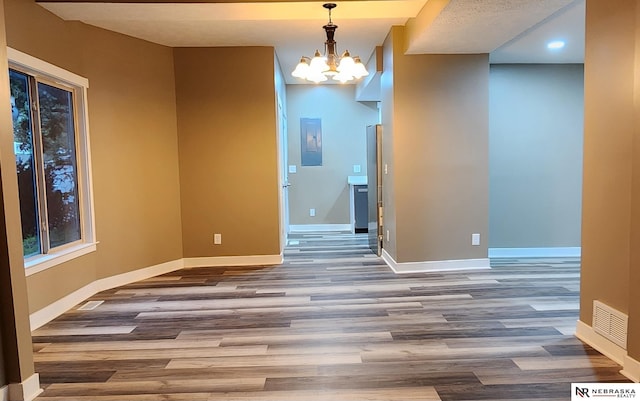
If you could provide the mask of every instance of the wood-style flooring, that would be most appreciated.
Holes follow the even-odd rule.
[[[71,310],[33,333],[36,369],[45,390],[36,400],[147,401],[168,400],[299,401],[569,400],[571,382],[627,382],[618,365],[572,336],[578,315],[579,259],[493,260],[493,269],[422,274],[396,275],[366,248],[366,235],[334,234],[291,235],[284,265],[273,267],[223,267],[186,269],[96,294],[91,300],[105,302],[92,310]]]

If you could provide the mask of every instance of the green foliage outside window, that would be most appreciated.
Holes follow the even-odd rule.
[[[74,125],[72,92],[42,83],[37,83],[27,75],[17,71],[10,70],[11,100],[18,181],[23,239],[23,249],[25,257],[35,255],[43,252],[40,227],[46,228],[49,240],[44,249],[60,246],[80,239],[80,224]],[[29,94],[34,92],[34,84],[38,98],[39,112],[34,116],[33,99]],[[39,205],[46,204],[46,216],[42,216]],[[39,146],[39,152],[34,152],[35,146]],[[38,140],[34,142],[34,132]],[[42,178],[37,179],[39,173]]]

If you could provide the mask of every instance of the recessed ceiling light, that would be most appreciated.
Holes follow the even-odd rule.
[[[565,46],[565,42],[563,41],[557,40],[559,41],[552,41],[547,44],[547,48],[551,50],[556,50],[561,49]]]

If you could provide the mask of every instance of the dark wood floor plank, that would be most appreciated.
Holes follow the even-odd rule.
[[[476,376],[471,372],[434,372],[430,373],[424,372],[417,373],[413,372],[402,372],[396,373],[386,372],[382,374],[371,373],[366,375],[354,375],[302,377],[292,378],[270,378],[266,380],[265,391],[280,391],[285,390],[289,391],[311,389],[321,390],[326,389],[356,389],[418,387],[464,383],[481,385]]]
[[[571,386],[570,382],[556,383],[548,383],[490,385],[472,384],[437,385],[435,387],[442,401],[500,400],[521,400],[525,399],[534,400],[547,400],[555,398],[565,400],[570,399],[570,394]]]

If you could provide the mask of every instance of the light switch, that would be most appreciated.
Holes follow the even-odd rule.
[[[297,166],[295,165],[289,165],[288,168],[288,172],[292,174],[296,173],[297,171]]]

